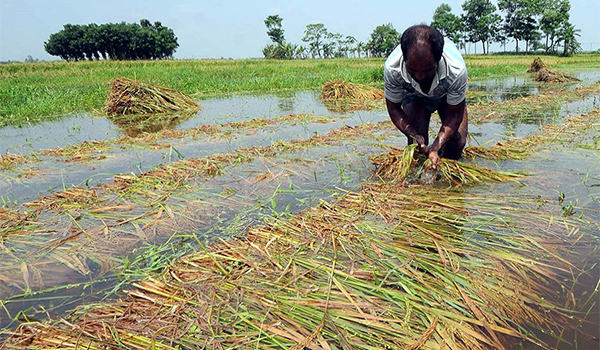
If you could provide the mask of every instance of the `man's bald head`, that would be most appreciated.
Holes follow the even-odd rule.
[[[427,60],[431,58],[431,54],[436,63],[441,59],[444,45],[444,40],[442,34],[436,29],[427,25],[422,24],[410,27],[404,31],[401,37],[401,49],[405,58],[409,57],[409,51],[412,56],[421,59]]]

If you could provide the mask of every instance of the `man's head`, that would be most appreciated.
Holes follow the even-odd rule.
[[[427,25],[422,24],[410,27],[403,32],[401,39],[401,49],[403,53],[406,68],[408,73],[420,84],[430,85],[437,70],[438,64],[442,56],[444,43],[442,34],[436,29]]]

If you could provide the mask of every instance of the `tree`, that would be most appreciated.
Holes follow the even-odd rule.
[[[177,38],[172,29],[165,27],[158,21],[153,24],[146,19],[142,19],[139,24],[128,24],[124,22],[116,24],[111,23],[99,25],[94,24],[84,25],[76,25],[66,24],[60,32],[51,34],[49,40],[44,43],[45,50],[52,55],[58,56],[67,61],[88,59],[89,60],[97,59],[101,56],[105,59],[131,60],[138,59],[159,59],[170,58],[178,47]]]
[[[350,36],[346,36],[344,40],[342,42],[343,45],[341,50],[343,53],[345,57],[349,57],[350,52],[354,52],[355,45],[357,41],[356,37]]]
[[[377,26],[372,33],[368,44],[369,50],[372,56],[377,57],[384,57],[389,55],[400,43],[400,35],[398,31],[394,29],[391,23],[388,24]]]
[[[459,37],[462,30],[461,21],[460,17],[452,13],[452,8],[447,4],[443,3],[435,9],[431,24],[430,25],[435,28],[439,30],[444,36],[450,39],[455,42],[459,41],[455,39]]]
[[[498,5],[499,9],[505,12],[505,17],[503,27],[503,31],[506,37],[515,39],[516,47],[516,51],[519,52],[519,40],[525,41],[526,45],[526,53],[529,48],[529,42],[540,39],[541,35],[538,30],[538,18],[542,8],[542,0],[499,0]]]
[[[295,45],[290,43],[285,42],[281,44],[277,44],[267,45],[262,51],[264,56],[268,59],[292,59],[298,56],[300,52],[299,47]]]
[[[545,47],[547,52],[556,52],[555,46],[559,37],[561,30],[567,26],[569,22],[569,13],[571,6],[568,0],[550,0],[546,5],[540,20],[540,29],[545,35]]]
[[[563,56],[570,56],[577,52],[581,51],[581,44],[577,41],[576,37],[580,37],[580,30],[575,28],[570,22],[564,25],[559,34],[559,40],[563,42]]]
[[[483,54],[486,54],[486,43],[490,43],[499,38],[499,26],[501,19],[499,15],[495,13],[496,7],[488,0],[467,0],[462,4],[462,8],[466,13],[462,16],[462,20],[467,36],[467,40],[470,42],[482,42]]]
[[[301,40],[309,44],[309,49],[313,58],[318,55],[319,58],[323,58],[322,52],[322,48],[323,42],[326,39],[328,32],[323,23],[319,23],[307,25],[305,31],[305,35]]]
[[[355,48],[357,55],[357,57],[361,58],[361,53],[365,52],[366,50],[366,43],[359,41],[356,44],[356,48]]]
[[[267,34],[274,43],[279,44],[283,44],[285,40],[284,37],[284,31],[282,28],[282,18],[278,15],[270,15],[263,21],[268,29]]]

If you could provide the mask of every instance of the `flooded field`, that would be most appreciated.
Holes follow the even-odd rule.
[[[290,249],[304,243],[280,244],[274,226],[312,224],[309,215],[332,216],[311,229],[325,235],[354,229],[374,234],[373,252],[352,251],[352,239],[340,241],[349,260],[338,260],[348,268],[329,281],[329,293],[307,283],[318,295],[304,306],[319,303],[319,295],[362,317],[395,329],[395,321],[377,306],[372,320],[364,295],[344,289],[355,287],[350,271],[363,269],[366,261],[389,254],[377,245],[390,240],[383,231],[411,233],[418,224],[410,221],[425,214],[415,212],[413,217],[393,217],[394,208],[371,213],[367,203],[355,223],[339,217],[349,197],[366,195],[381,181],[370,158],[406,146],[406,139],[392,125],[384,108],[346,112],[329,110],[313,91],[274,95],[237,95],[200,101],[202,108],[196,115],[171,118],[164,129],[133,130],[102,117],[85,114],[23,128],[6,127],[0,130],[0,153],[7,156],[0,165],[0,328],[7,328],[0,342],[20,324],[65,316],[81,305],[99,301],[113,303],[119,298],[133,297],[123,291],[141,287],[132,295],[153,303],[166,293],[205,293],[189,287],[190,281],[211,281],[219,277],[202,269],[209,267],[223,275],[261,262],[223,253],[210,259],[193,257],[249,235],[272,238],[251,240],[255,245],[266,244],[262,258],[287,273],[290,268],[268,254],[270,242]],[[457,295],[440,294],[423,297],[424,309],[414,295],[402,300],[424,324],[396,344],[405,346],[439,324],[438,333],[422,341],[432,347],[447,335],[466,349],[479,341],[493,347],[501,340],[511,348],[538,348],[538,341],[562,349],[595,349],[598,345],[598,274],[600,231],[600,122],[596,114],[600,104],[600,70],[574,72],[583,81],[569,85],[541,85],[519,77],[474,82],[469,85],[470,146],[484,148],[546,133],[545,125],[561,125],[572,116],[588,115],[592,122],[576,134],[519,146],[529,153],[521,159],[466,159],[494,170],[526,174],[517,182],[487,183],[449,188],[445,185],[432,186],[433,193],[414,193],[453,211],[453,218],[439,223],[440,232],[424,224],[418,231],[432,236],[423,238],[422,249],[409,244],[404,261],[391,256],[406,251],[390,251],[386,264],[408,265],[418,260],[415,271],[437,259],[457,273],[460,265],[482,268],[488,252],[497,271],[510,271],[511,266],[499,268],[503,260],[523,262],[523,276],[533,280],[531,290],[523,290],[524,318],[550,331],[526,338],[515,335],[522,329],[500,315],[491,328],[478,314],[487,304],[503,310],[508,294],[492,300],[470,300],[477,294],[456,278]],[[273,306],[273,314],[251,324],[286,323],[289,328],[269,328],[278,338],[269,338],[261,326],[257,335],[283,347],[305,342],[327,348],[311,331],[328,328],[327,338],[344,338],[363,331],[357,324],[337,333],[338,326],[286,318],[270,319],[278,314],[309,312],[299,306],[286,311]],[[296,256],[295,261],[311,275],[335,276],[336,265],[321,269],[319,263]],[[454,319],[432,305],[448,297],[451,305],[477,319]],[[528,298],[542,291],[537,297],[550,300],[553,304],[540,304],[556,316],[540,321]],[[463,322],[473,325],[463,331],[485,330],[470,343],[449,329]],[[391,188],[372,190],[376,197],[403,190],[401,185],[383,182]],[[528,243],[527,232],[531,232],[532,257],[521,258],[516,255]],[[157,282],[158,275],[183,287],[171,290]],[[563,342],[558,324],[572,317],[573,324],[563,331]],[[236,328],[239,322],[227,317],[238,334],[252,333],[248,328]],[[183,339],[183,344],[194,348],[205,338]],[[390,287],[389,293],[417,288],[399,284]],[[266,269],[256,283],[265,285],[272,276]],[[382,286],[394,269],[387,274],[374,271]],[[425,273],[416,275],[424,283],[437,284]],[[125,344],[136,349],[150,346],[142,342]],[[319,230],[339,222],[344,224],[324,233]],[[237,340],[225,337],[220,341],[232,346]],[[246,299],[227,288],[230,298]],[[186,265],[182,273],[170,269],[179,264]],[[170,349],[172,345],[163,342],[155,348]],[[525,212],[540,216],[528,222]],[[344,317],[335,312],[331,313],[336,322]],[[319,212],[319,207],[333,210],[328,214]],[[511,247],[499,254],[495,247]],[[430,130],[440,128],[436,118]],[[258,318],[247,309],[248,319]],[[440,314],[426,314],[427,307]],[[340,294],[332,295],[332,283]],[[226,298],[215,291],[214,298]],[[249,276],[260,269],[250,268]]]

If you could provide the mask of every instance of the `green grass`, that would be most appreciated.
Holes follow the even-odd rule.
[[[283,91],[314,90],[321,89],[325,82],[338,78],[348,81],[382,87],[382,70],[384,59],[364,58],[358,59],[304,60],[285,61],[271,60],[176,60],[154,61],[112,61],[21,63],[0,65],[0,126],[33,124],[46,120],[59,118],[67,114],[78,112],[102,113],[111,81],[120,77],[132,78],[154,85],[169,87],[198,97],[234,93],[259,93]],[[466,56],[470,79],[523,74],[535,56],[475,56]],[[586,54],[570,58],[544,57],[544,61],[551,66],[564,67],[600,68],[600,54]]]

